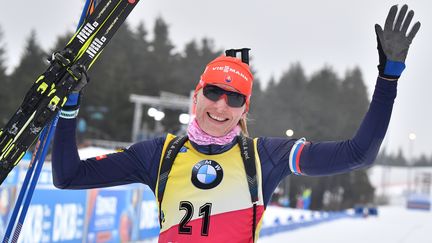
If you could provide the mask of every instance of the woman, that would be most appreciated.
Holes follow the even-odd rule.
[[[292,139],[261,137],[253,140],[239,134],[247,135],[246,118],[252,92],[253,77],[247,64],[234,57],[222,55],[208,64],[196,88],[193,98],[196,116],[188,128],[188,136],[178,138],[171,135],[137,143],[124,151],[81,161],[78,155],[75,142],[75,133],[78,93],[72,96],[63,110],[56,130],[53,155],[53,175],[55,185],[60,188],[82,189],[112,186],[137,182],[149,185],[158,197],[161,229],[159,242],[254,242],[258,237],[260,224],[266,206],[279,182],[290,174],[314,176],[341,173],[371,165],[375,159],[389,123],[398,80],[405,66],[404,62],[411,42],[421,25],[418,21],[406,35],[414,13],[404,5],[399,12],[397,6],[391,7],[383,30],[379,25],[375,26],[378,41],[379,61],[379,73],[373,97],[368,111],[355,136],[345,141],[311,143],[303,139]]]

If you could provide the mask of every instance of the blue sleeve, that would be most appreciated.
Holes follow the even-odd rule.
[[[279,183],[283,178],[291,173],[290,169],[288,165],[289,154],[292,147],[295,141],[294,139],[289,140],[284,138],[280,138],[260,137],[257,143],[257,148],[261,164],[262,177],[263,181],[262,184],[264,205],[267,206],[272,194],[276,188]]]
[[[264,202],[267,204],[270,199],[271,195],[280,181],[286,176],[292,173],[304,175],[317,176],[329,175],[347,172],[359,168],[371,165],[374,161],[378,153],[381,144],[383,140],[389,123],[393,105],[396,94],[397,82],[392,82],[378,78],[372,100],[368,110],[358,130],[353,138],[345,141],[311,142],[307,142],[302,139],[296,141],[282,138],[259,138],[257,146],[262,168]]]
[[[128,148],[123,151],[84,160],[80,160],[77,149],[75,134],[76,123],[76,119],[59,119],[54,140],[52,160],[52,166],[54,185],[59,188],[66,189],[84,189],[113,186],[134,183],[143,183],[148,185],[154,191],[156,184],[160,159],[165,139],[164,137],[158,138],[137,143]]]
[[[391,115],[394,101],[397,91],[397,82],[384,80],[385,79],[378,78],[370,106],[359,128],[353,138],[345,141],[338,141],[311,143],[305,143],[304,147],[298,157],[300,158],[299,164],[300,174],[315,176],[329,175],[341,173],[364,167],[370,166],[374,161],[378,153],[387,130]],[[294,158],[292,163],[296,163]]]

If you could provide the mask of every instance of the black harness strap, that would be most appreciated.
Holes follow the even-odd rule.
[[[253,239],[255,242],[255,234],[257,225],[256,220],[258,197],[258,191],[257,174],[255,162],[255,154],[253,140],[250,138],[242,136],[237,136],[237,142],[241,150],[241,154],[245,169],[247,178],[248,185],[251,197],[251,201],[253,205],[253,220],[252,229]],[[166,185],[167,184],[168,176],[172,167],[174,161],[179,151],[186,141],[187,141],[188,137],[186,136],[180,137],[180,136],[173,139],[169,144],[164,154],[161,167],[159,174],[158,191],[159,213],[160,226],[162,227],[163,217],[161,209],[162,207],[162,202]]]
[[[188,137],[186,136],[179,136],[170,141],[170,142],[164,154],[161,167],[159,174],[158,187],[158,192],[159,212],[159,216],[160,226],[162,227],[163,216],[162,213],[161,209],[162,205],[162,201],[169,174],[172,167],[174,161],[179,151],[186,141],[187,141]]]
[[[253,241],[255,242],[256,223],[256,219],[258,198],[258,193],[257,174],[255,160],[255,154],[253,140],[250,138],[242,136],[237,136],[237,141],[239,145],[247,177],[248,185],[251,197],[251,201],[253,205],[253,220],[252,227]]]

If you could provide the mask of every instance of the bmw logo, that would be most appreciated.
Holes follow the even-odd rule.
[[[192,171],[192,179],[191,177],[192,182],[197,188],[204,189],[211,189],[219,185],[222,180],[223,176],[223,172],[222,168],[216,161],[210,160],[202,160],[194,165]]]

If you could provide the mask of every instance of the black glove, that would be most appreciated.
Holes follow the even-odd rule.
[[[398,10],[397,4],[391,7],[385,22],[384,29],[378,24],[375,25],[375,30],[377,37],[379,57],[379,63],[378,68],[380,77],[392,80],[397,80],[405,68],[405,61],[409,47],[420,27],[420,22],[415,23],[408,34],[407,33],[408,28],[414,15],[414,11],[410,10],[406,16],[408,8],[407,4],[402,6],[396,19],[396,15]]]
[[[69,95],[65,104],[62,108],[59,115],[61,118],[70,119],[76,118],[78,114],[80,105],[81,95],[81,90],[88,84],[90,79],[89,78],[86,72],[87,71],[80,71],[80,78],[77,84],[71,94]]]

